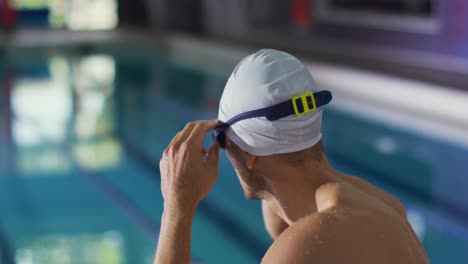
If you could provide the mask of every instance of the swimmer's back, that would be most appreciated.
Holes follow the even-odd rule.
[[[413,238],[412,230],[399,213],[381,199],[351,184],[341,183],[331,183],[320,187],[316,194],[319,213],[307,216],[294,223],[277,238],[263,259],[263,263],[358,263],[362,264],[371,263],[387,264],[394,263],[428,263],[427,257],[421,248],[418,240]]]

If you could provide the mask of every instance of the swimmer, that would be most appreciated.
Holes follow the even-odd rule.
[[[286,53],[274,50],[265,49],[248,56],[237,65],[226,85],[220,103],[218,120],[190,122],[175,136],[164,152],[160,164],[164,209],[155,263],[162,264],[176,264],[189,263],[192,221],[198,204],[209,192],[218,176],[219,149],[224,148],[236,172],[247,199],[261,199],[265,226],[274,241],[262,259],[262,263],[355,263],[364,264],[429,263],[426,252],[408,222],[405,209],[398,199],[357,177],[344,174],[334,169],[327,160],[322,142],[321,125],[323,107],[331,101],[331,93],[317,88],[307,68],[296,58]],[[217,141],[207,150],[203,149],[202,142],[210,130]]]

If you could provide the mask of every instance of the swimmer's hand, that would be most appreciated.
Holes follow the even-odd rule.
[[[176,135],[164,152],[160,164],[162,194],[164,199],[164,212],[178,215],[194,213],[199,202],[207,196],[218,176],[218,169],[219,147],[217,143],[213,144],[208,151],[203,148],[203,141],[208,131],[216,127],[218,123],[217,119],[208,121],[198,121],[188,123],[183,130]]]
[[[212,121],[198,121],[187,124],[185,128],[177,134],[164,152],[160,162],[161,180],[161,187],[164,200],[164,210],[161,220],[161,226],[158,243],[158,247],[154,263],[161,264],[186,264],[190,263],[190,247],[192,224],[196,209],[200,201],[207,195],[218,176],[218,168],[219,146],[215,143],[208,151],[203,149],[203,141],[207,132],[217,126],[218,121],[214,120]]]

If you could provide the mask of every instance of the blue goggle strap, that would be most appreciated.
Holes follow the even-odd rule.
[[[262,117],[266,117],[266,120],[273,121],[295,114],[296,116],[300,116],[309,112],[313,112],[319,107],[323,106],[329,103],[332,99],[332,95],[330,91],[325,90],[314,93],[309,92],[303,95],[293,97],[293,99],[288,100],[275,105],[242,113],[232,118],[225,122],[223,122],[223,126],[226,127],[230,126],[242,120],[253,118]]]

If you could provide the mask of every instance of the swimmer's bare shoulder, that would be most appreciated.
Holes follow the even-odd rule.
[[[427,259],[412,242],[404,226],[400,224],[401,218],[392,211],[388,215],[385,211],[377,212],[373,210],[374,204],[359,206],[362,197],[345,197],[346,202],[340,201],[340,196],[358,196],[362,194],[348,194],[348,188],[340,184],[327,184],[318,190],[317,201],[319,208],[319,212],[300,219],[284,231],[274,242],[263,259],[261,263],[358,263],[362,264],[371,263],[385,264],[390,263],[428,263]]]
[[[371,243],[364,243],[362,237],[357,237],[363,231],[356,231],[364,228],[364,224],[352,220],[338,209],[332,208],[322,212],[303,218],[292,225],[287,229],[277,238],[264,257],[262,263],[270,264],[273,263],[296,263],[300,264],[305,263],[383,263],[376,260],[370,261],[367,260],[369,254],[372,254]],[[353,221],[356,225],[351,225]]]
[[[351,176],[345,175],[347,176],[342,178],[355,187],[363,191],[376,198],[380,199],[390,207],[397,213],[402,217],[406,219],[407,215],[405,207],[402,204],[397,198],[391,195],[369,183],[355,176]]]

